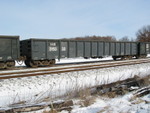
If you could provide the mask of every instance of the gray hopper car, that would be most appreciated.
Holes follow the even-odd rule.
[[[117,58],[126,59],[130,59],[133,57],[139,58],[141,53],[142,54],[144,58],[146,56],[146,52],[142,52],[144,51],[142,50],[145,46],[146,49],[146,44],[139,44],[139,42],[113,42],[93,41],[86,41],[66,40],[62,40],[44,39],[27,39],[29,40],[24,40],[20,42],[21,48],[21,56],[26,56],[25,64],[29,67],[48,66],[49,66],[55,63],[55,59],[68,58],[84,57],[85,58],[102,58],[106,56],[112,56],[115,61]],[[141,51],[137,51],[139,47]]]
[[[15,60],[19,59],[20,55],[19,39],[19,36],[0,36],[0,68],[7,68],[15,66]]]

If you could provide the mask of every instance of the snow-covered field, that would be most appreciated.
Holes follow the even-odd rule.
[[[150,63],[146,63],[144,64],[140,64],[128,66],[112,67],[113,68],[98,69],[83,71],[66,73],[49,75],[43,75],[35,77],[29,77],[14,79],[1,80],[0,83],[0,109],[8,109],[12,107],[24,106],[28,105],[41,104],[47,103],[46,101],[50,102],[61,97],[65,95],[65,97],[69,96],[74,93],[78,91],[89,87],[93,87],[98,85],[110,83],[136,76],[144,77],[145,76],[150,75]],[[75,109],[72,111],[73,113],[77,112],[79,113],[83,111],[83,113],[93,113],[98,110],[102,109],[104,105],[111,105],[111,100],[105,101],[102,100],[98,98],[96,102],[90,106],[86,108],[79,108]],[[81,57],[80,59],[64,59],[60,61],[57,61],[57,63],[80,62],[91,61],[91,59],[86,60],[87,59],[83,60]],[[104,59],[102,60],[113,60],[111,59],[113,58],[109,57]],[[115,101],[117,102],[119,99],[118,97],[118,100],[112,99],[112,102]],[[118,106],[120,105],[115,103],[114,108]],[[98,60],[99,62],[99,59],[92,59],[94,61]],[[145,98],[149,98],[150,96],[149,96]],[[128,101],[124,99],[123,101]],[[94,111],[93,110],[90,109],[94,109]],[[99,107],[101,108],[96,108]]]
[[[82,89],[90,87],[94,87],[94,86],[113,82],[126,79],[130,77],[134,77],[136,75],[140,76],[140,77],[149,75],[150,73],[150,63],[145,63],[147,64],[141,64],[129,66],[123,66],[110,68],[106,68],[104,69],[83,71],[66,73],[50,75],[39,76],[35,77],[29,77],[25,78],[13,79],[1,80],[0,85],[0,107],[5,109],[11,107],[13,104],[13,106],[24,105],[29,105],[41,103],[46,99],[50,101],[54,100],[57,97],[65,95],[69,96],[72,93],[74,93]]]

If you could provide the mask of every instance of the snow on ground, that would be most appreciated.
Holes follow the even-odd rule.
[[[123,96],[119,96],[115,98],[112,98],[104,97],[96,95],[91,97],[92,96],[90,96],[93,100],[93,101],[89,106],[83,107],[81,103],[82,103],[83,100],[79,98],[77,99],[73,99],[74,103],[73,101],[74,104],[72,108],[74,108],[69,112],[64,110],[59,113],[150,113],[150,94],[146,95],[142,97],[135,97],[134,95],[134,91]],[[30,112],[28,113],[44,113],[44,111],[50,111],[50,108],[46,107],[46,108],[41,110]]]
[[[113,99],[101,97],[97,97],[95,102],[89,106],[87,107],[81,107],[81,109],[78,105],[78,107],[75,106],[73,110],[72,109],[71,113],[99,113],[97,112],[102,113],[150,113],[150,94],[147,95],[143,97],[138,97],[140,98],[136,97],[137,98],[133,99],[134,98],[133,93],[131,93],[120,97],[114,98]],[[67,111],[63,111],[60,113],[68,113]]]
[[[93,58],[85,59],[81,57],[82,58],[65,58],[59,60],[61,61],[57,60],[56,59],[56,64],[64,63],[68,63],[81,62],[95,61],[103,61],[108,60],[112,60],[114,59],[110,56],[105,58],[100,59],[102,58],[98,58],[92,59]]]
[[[28,77],[15,79],[11,79],[1,80],[0,83],[0,107],[5,109],[9,107],[13,104],[17,106],[18,106],[17,103],[21,103],[24,105],[29,105],[33,104],[42,103],[47,97],[47,100],[51,101],[55,99],[57,97],[65,95],[70,95],[70,94],[85,88],[103,84],[110,83],[120,80],[123,80],[128,78],[137,75],[141,77],[145,76],[150,75],[150,63],[146,63],[144,64],[140,64],[128,66],[112,67],[113,68],[98,69],[83,71],[74,72],[58,74],[48,75],[39,76],[35,77]]]

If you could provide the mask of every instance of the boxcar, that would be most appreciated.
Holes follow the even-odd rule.
[[[15,66],[15,60],[17,60],[20,56],[19,41],[19,36],[0,36],[0,68],[7,68]]]
[[[26,57],[25,64],[30,67],[45,66],[49,66],[55,63],[55,59],[68,58],[84,57],[85,58],[102,58],[106,56],[112,56],[114,59],[115,61],[117,58],[126,59],[130,59],[135,56],[136,58],[138,55],[138,42],[113,42],[93,41],[86,41],[68,40],[64,40],[44,39],[27,39],[29,40],[25,40],[21,41],[20,46],[21,44],[21,56],[25,56]]]

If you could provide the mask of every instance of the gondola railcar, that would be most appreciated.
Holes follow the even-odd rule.
[[[19,41],[19,36],[2,36],[1,34],[0,39],[0,68],[7,68],[14,67],[15,65],[15,60],[18,60],[20,56],[20,52]]]
[[[115,61],[117,58],[121,58],[122,60],[127,59],[137,58],[144,57],[147,55],[146,48],[146,43],[132,42],[113,42],[93,41],[85,41],[69,40],[65,40],[45,39],[35,39],[31,38],[31,39],[21,41],[20,46],[21,44],[21,56],[26,56],[25,64],[29,67],[48,66],[55,64],[55,59],[68,58],[75,58],[79,57],[88,58],[102,58],[106,56],[112,56]],[[145,52],[142,51],[144,50]]]

